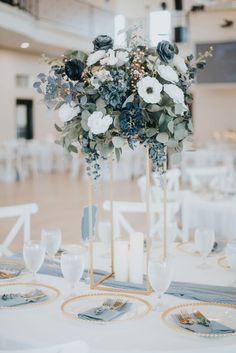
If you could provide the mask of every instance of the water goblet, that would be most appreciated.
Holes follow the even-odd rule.
[[[53,261],[55,260],[55,255],[59,249],[61,244],[62,234],[60,229],[43,229],[41,233],[41,237],[42,241],[45,246],[46,252],[50,259]]]
[[[161,312],[164,308],[162,298],[163,300],[163,295],[169,287],[172,279],[173,271],[172,261],[169,260],[171,259],[165,259],[163,260],[151,258],[148,265],[148,277],[150,281],[152,287],[157,296],[157,302],[153,309],[155,311]]]
[[[36,281],[36,274],[42,265],[44,261],[45,255],[45,247],[42,243],[41,241],[29,241],[24,244],[23,249],[23,255],[26,268],[31,272],[32,276],[32,281]]]
[[[201,262],[199,266],[199,268],[205,269],[209,266],[207,263],[207,257],[212,250],[214,245],[215,239],[215,234],[213,230],[205,229],[196,229],[194,236],[196,250],[200,253],[201,257]]]
[[[61,269],[63,276],[70,286],[70,292],[69,297],[72,297],[76,295],[76,286],[82,277],[84,271],[85,263],[85,258],[86,248],[83,246],[78,245],[74,245],[70,247],[69,247],[62,253],[61,258]]]

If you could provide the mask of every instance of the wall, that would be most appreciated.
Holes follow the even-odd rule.
[[[34,128],[35,138],[40,139],[44,139],[49,134],[54,132],[55,114],[47,113],[45,106],[40,101],[41,97],[36,93],[32,86],[38,72],[45,72],[48,68],[46,64],[40,63],[40,59],[39,55],[28,54],[0,49],[0,76],[1,80],[0,89],[0,119],[1,123],[0,136],[0,142],[9,139],[14,139],[16,135],[15,112],[16,99],[19,98],[32,99],[34,103]],[[31,88],[20,88],[16,87],[15,78],[17,74],[28,74],[31,78]]]
[[[232,129],[236,131],[236,111],[235,107],[236,93],[236,83],[234,84],[216,84],[196,85],[194,88],[194,104],[193,108],[196,142],[200,143],[208,141],[211,138],[214,131],[225,131],[228,129]],[[199,43],[236,41],[236,9],[222,11],[216,10],[195,13],[191,13],[189,19],[190,32],[189,34],[191,39],[190,48],[195,49],[195,43]],[[234,26],[230,28],[221,28],[220,25],[224,19],[234,20]]]

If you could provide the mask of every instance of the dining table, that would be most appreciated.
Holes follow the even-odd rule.
[[[68,293],[68,283],[61,277],[43,274],[37,274],[37,282],[59,288],[60,296],[54,301],[33,306],[28,306],[6,309],[0,309],[0,349],[4,344],[5,350],[8,342],[11,347],[22,347],[27,345],[48,346],[79,340],[85,341],[88,345],[90,353],[192,353],[236,353],[236,336],[218,337],[211,338],[197,336],[178,330],[172,329],[163,321],[162,313],[154,310],[149,311],[146,316],[138,319],[102,324],[80,320],[67,316],[62,312],[61,307]],[[200,258],[194,254],[183,252],[175,245],[171,252],[174,270],[173,277],[174,281],[188,282],[224,286],[228,286],[233,282],[235,275],[230,269],[219,266],[218,261],[222,254],[216,254],[207,258],[208,266],[204,269],[199,267]],[[163,299],[165,308],[171,307],[177,304],[188,303],[193,301],[165,294]],[[91,290],[86,282],[79,282],[76,289],[78,295],[90,293],[102,293],[97,290]],[[157,296],[153,293],[149,295],[132,294],[144,299],[152,305],[156,304]],[[27,276],[18,279],[19,282],[27,282],[31,279]]]

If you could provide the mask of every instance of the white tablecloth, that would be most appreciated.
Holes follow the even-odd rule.
[[[182,203],[182,216],[183,238],[184,241],[187,241],[189,237],[189,230],[201,227],[215,230],[216,234],[219,238],[226,238],[224,239],[236,238],[236,198],[234,197],[222,198],[218,197],[211,199],[211,194],[199,194],[189,191],[185,191]]]
[[[159,313],[153,311],[144,318],[139,320],[113,324],[109,325],[99,325],[80,322],[66,316],[61,312],[60,308],[68,289],[65,281],[61,278],[39,275],[38,278],[40,282],[54,286],[61,290],[61,296],[54,303],[41,305],[33,308],[28,307],[9,310],[0,310],[0,342],[10,340],[17,342],[24,342],[28,345],[50,345],[69,342],[82,339],[88,343],[92,353],[188,353],[236,353],[236,336],[224,338],[208,339],[175,332],[170,329],[161,321]],[[176,249],[174,252],[175,262],[175,271],[174,280],[220,285],[228,285],[234,280],[234,275],[231,271],[223,269],[217,265],[217,255],[208,259],[210,265],[209,269],[202,270],[198,268],[199,258],[191,255],[185,254]],[[165,295],[165,299],[168,307],[185,301],[174,297]],[[78,286],[78,294],[89,292],[88,286],[82,283]],[[142,297],[154,304],[156,296],[152,295]]]

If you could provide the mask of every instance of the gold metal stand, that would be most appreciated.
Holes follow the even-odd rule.
[[[146,276],[146,288],[143,290],[139,290],[123,288],[119,288],[119,289],[107,286],[104,286],[106,280],[110,278],[114,278],[114,224],[113,219],[114,215],[113,208],[113,155],[111,155],[109,163],[110,174],[109,185],[110,209],[110,217],[111,231],[110,235],[111,241],[111,272],[103,276],[96,282],[94,278],[94,269],[93,258],[94,254],[93,243],[92,207],[93,203],[93,182],[91,177],[89,178],[88,185],[88,193],[89,215],[89,266],[90,288],[99,290],[116,292],[120,292],[140,294],[151,294],[152,292],[151,286],[148,280],[148,276]],[[150,167],[149,150],[150,149],[146,148],[146,218],[146,234],[145,238],[146,242],[146,261],[145,265],[146,269],[146,275],[148,272],[148,266],[150,251],[150,221],[151,203],[151,199],[150,195],[151,189],[150,185],[151,183],[150,178],[151,176],[150,171]],[[167,210],[166,179],[166,175],[164,175],[164,193],[163,197],[164,217],[164,245],[163,257],[166,258],[167,256]]]

